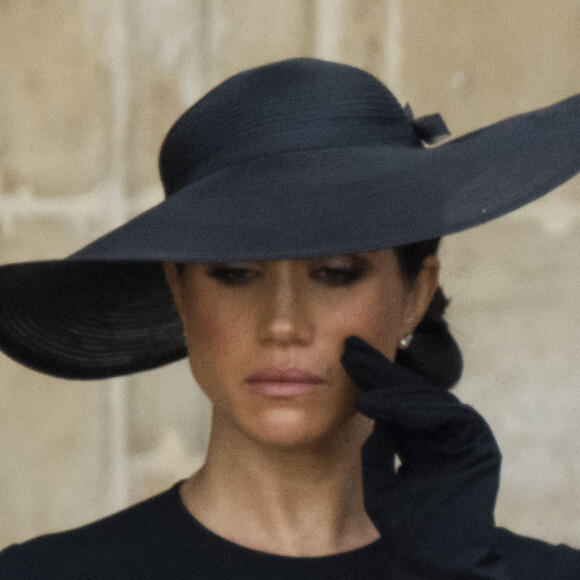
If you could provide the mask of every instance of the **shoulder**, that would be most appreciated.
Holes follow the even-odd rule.
[[[144,568],[150,565],[152,555],[168,543],[176,532],[173,522],[175,518],[175,506],[178,502],[178,491],[176,486],[166,492],[96,522],[73,530],[42,536],[24,543],[10,546],[0,553],[0,579],[9,580],[68,578],[128,578],[148,576]]]
[[[563,544],[555,545],[539,540],[515,534],[503,528],[498,528],[498,547],[506,562],[511,575],[519,580],[546,579],[571,580],[577,580],[579,576],[580,564],[580,551]]]

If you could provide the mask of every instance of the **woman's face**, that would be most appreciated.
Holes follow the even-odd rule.
[[[438,263],[435,256],[428,258],[417,280],[412,283],[402,280],[396,255],[391,249],[372,253],[285,261],[204,264],[191,262],[179,274],[174,264],[166,264],[166,271],[185,330],[190,362],[194,376],[213,404],[214,423],[260,442],[287,446],[313,443],[330,435],[355,416],[355,388],[340,362],[345,340],[349,335],[359,335],[393,361],[399,340],[411,332],[421,318],[437,285]]]

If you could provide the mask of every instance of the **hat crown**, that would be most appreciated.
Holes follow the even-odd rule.
[[[416,146],[420,143],[410,118],[387,87],[370,74],[351,66],[312,59],[302,58],[282,61],[237,74],[215,88],[182,115],[169,132],[162,146],[160,156],[160,172],[167,196],[222,167],[246,161],[250,159],[289,151],[392,143],[404,146]]]

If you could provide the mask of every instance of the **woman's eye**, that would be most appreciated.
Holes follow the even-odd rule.
[[[256,271],[249,268],[237,267],[218,266],[210,269],[207,274],[213,278],[226,285],[233,286],[241,286],[250,282],[260,274]]]
[[[360,279],[363,274],[363,270],[358,268],[347,268],[327,267],[323,267],[313,271],[313,277],[326,285],[335,287],[346,286],[354,283]]]

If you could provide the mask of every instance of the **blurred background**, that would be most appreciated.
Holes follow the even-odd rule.
[[[162,199],[157,172],[157,154],[162,138],[179,114],[218,82],[243,69],[287,57],[312,56],[354,64],[378,76],[418,115],[440,112],[455,136],[514,114],[546,105],[580,91],[580,1],[574,0],[167,0],[6,0],[0,3],[0,263],[60,258]],[[497,522],[520,533],[580,546],[580,267],[580,179],[575,179],[540,201],[488,225],[446,239],[442,249],[442,284],[452,301],[448,319],[465,355],[465,374],[456,393],[477,408],[491,424],[505,456]],[[77,383],[52,378],[27,370],[0,354],[0,547],[43,533],[78,526],[165,489],[201,465],[208,436],[209,404],[191,379],[186,362],[123,379]]]

